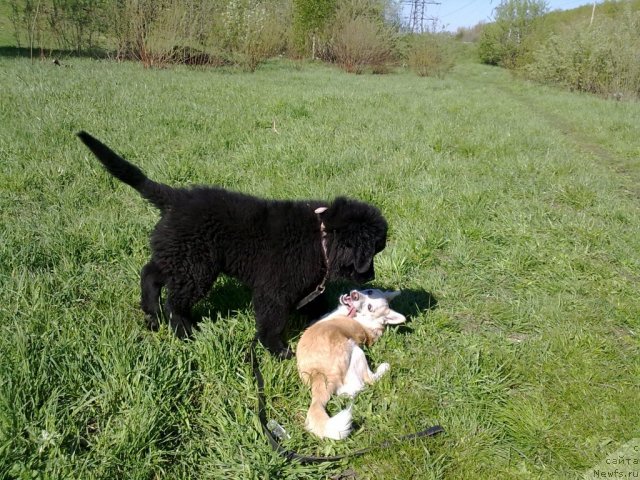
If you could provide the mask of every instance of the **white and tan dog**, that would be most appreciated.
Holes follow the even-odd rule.
[[[312,398],[310,407],[307,413],[305,425],[307,430],[321,438],[345,439],[351,431],[351,406],[330,418],[325,409],[332,394],[346,395],[353,397],[364,388],[365,384],[371,384],[378,380],[389,368],[389,363],[382,363],[374,373],[370,369],[360,344],[371,345],[382,335],[385,325],[402,324],[406,319],[403,315],[389,308],[389,301],[399,295],[399,291],[386,292],[374,289],[361,291],[355,290],[340,297],[340,304],[338,308],[315,323],[304,332],[298,344],[296,357],[299,374],[304,383],[310,385]]]

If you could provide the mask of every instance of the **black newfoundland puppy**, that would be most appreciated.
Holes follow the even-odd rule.
[[[161,314],[160,301],[161,289],[166,286],[167,296],[164,312],[173,330],[181,337],[190,335],[194,325],[191,315],[191,308],[207,294],[219,274],[224,273],[237,278],[251,288],[259,340],[273,353],[287,358],[290,353],[281,337],[289,314],[321,294],[327,281],[341,279],[362,283],[374,278],[373,256],[384,249],[386,243],[387,223],[378,209],[368,204],[340,197],[330,204],[320,201],[278,201],[262,199],[214,187],[175,188],[152,181],[138,168],[131,164],[86,132],[77,135],[113,176],[132,187],[161,211],[161,218],[151,236],[152,257],[141,271],[141,307],[151,328],[157,328]]]

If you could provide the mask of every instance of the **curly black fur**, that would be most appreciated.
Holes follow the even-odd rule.
[[[86,132],[79,132],[78,136],[113,176],[131,186],[161,211],[161,218],[151,236],[152,257],[141,271],[141,306],[152,328],[156,327],[161,316],[160,296],[163,286],[167,291],[165,314],[177,335],[182,337],[190,335],[194,326],[191,311],[192,307],[207,294],[218,275],[222,273],[236,277],[251,288],[259,340],[273,353],[286,354],[286,345],[281,338],[287,319],[297,303],[319,285],[327,274],[321,239],[321,222],[326,227],[329,264],[328,280],[343,279],[363,283],[374,278],[373,256],[386,246],[387,223],[377,208],[365,203],[341,197],[328,204],[321,201],[286,201],[268,200],[213,187],[175,188],[149,180],[140,169],[128,162]],[[321,215],[314,212],[319,207],[329,207]]]

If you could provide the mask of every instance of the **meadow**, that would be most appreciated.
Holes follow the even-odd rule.
[[[360,479],[443,479],[580,478],[640,436],[640,298],[640,105],[539,87],[511,77],[505,70],[469,63],[458,65],[445,79],[421,78],[401,70],[385,75],[351,75],[323,65],[285,60],[269,61],[254,73],[186,68],[143,69],[140,64],[69,58],[59,68],[47,62],[0,56],[0,479],[201,479],[326,478],[352,468]],[[439,423],[447,430],[443,436],[403,443],[335,464],[305,465],[286,461],[271,450],[259,427],[255,381],[245,357],[255,330],[249,292],[232,279],[221,278],[198,310],[202,328],[192,341],[178,341],[165,326],[157,334],[146,330],[139,307],[139,271],[149,257],[148,235],[159,214],[134,191],[109,177],[74,135],[84,128],[142,167],[151,178],[174,185],[213,184],[269,198],[322,198],[346,195],[379,205],[390,225],[388,247],[376,257],[376,287],[403,289],[394,307],[409,317],[408,325],[391,329],[367,353],[372,364],[389,361],[391,372],[356,398],[354,412],[358,428],[346,442],[317,441],[302,429],[309,396],[297,377],[294,361],[278,361],[259,349],[269,412],[291,435],[285,446],[304,454],[342,454]],[[288,331],[294,347],[305,321],[294,318]],[[328,294],[337,297],[348,285],[333,285]],[[346,402],[336,398],[329,406],[334,412]]]

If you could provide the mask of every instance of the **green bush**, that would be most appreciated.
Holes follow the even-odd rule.
[[[502,0],[495,10],[496,21],[487,25],[483,28],[479,41],[478,52],[481,61],[486,64],[502,66],[508,68],[516,68],[526,63],[530,60],[532,50],[536,44],[544,27],[542,19],[544,14],[547,10],[544,0]]]
[[[392,38],[384,26],[374,20],[364,17],[357,17],[346,21],[336,26],[335,34],[333,39],[332,50],[337,63],[345,70],[352,73],[363,73],[368,67],[375,73],[385,73],[388,69],[388,65],[393,59],[392,53],[393,49]]]
[[[10,14],[10,19],[13,25],[16,42],[19,47],[25,44],[31,48],[58,48],[79,51],[93,48],[98,34],[105,30],[106,24],[103,12],[106,5],[105,0],[9,0]]]
[[[235,63],[253,71],[261,61],[288,48],[291,22],[291,0],[114,0],[10,0],[11,14],[18,45],[25,40],[31,47],[72,49],[78,51],[87,50],[99,46],[112,53],[118,59],[133,59],[141,61],[145,66],[156,66],[168,63],[213,64]]]
[[[292,31],[293,29],[293,46],[297,55],[304,56],[315,56],[318,42],[322,43],[326,40],[325,35],[335,13],[337,4],[337,0],[293,0]]]
[[[287,49],[289,42],[289,26],[291,22],[291,10],[289,1],[271,2],[250,0],[229,1],[219,16],[213,37],[222,47],[231,62],[251,71],[255,70],[261,62]]]
[[[453,56],[445,38],[439,35],[427,34],[423,34],[412,38],[409,44],[406,61],[410,69],[420,76],[434,76],[441,77],[449,71],[450,71],[454,64]]]
[[[252,71],[264,60],[278,54],[294,52],[306,55],[313,50],[315,58],[337,63],[350,72],[360,73],[366,69],[382,74],[395,59],[395,32],[398,26],[392,23],[394,0],[87,0],[9,0],[18,43],[25,41],[33,48],[58,48],[85,51],[95,46],[100,47],[117,59],[135,59],[147,66],[159,66],[171,63],[200,64],[235,64]]]
[[[182,28],[192,20],[189,16],[192,12],[186,9],[178,10],[177,0],[124,0],[120,2],[114,2],[109,5],[107,13],[109,28],[115,40],[116,50],[115,54],[117,59],[135,59],[140,61],[146,66],[160,65],[169,61],[172,55],[174,46],[183,43],[187,33]]]
[[[339,3],[331,25],[327,43],[321,46],[320,52],[324,60],[333,61],[339,65],[345,70],[352,73],[363,73],[366,69],[375,73],[386,73],[394,60],[395,38],[393,29],[385,23],[384,15],[385,7],[385,1],[374,2],[365,0],[343,0]]]
[[[591,26],[587,23],[574,25],[573,27],[552,36],[535,52],[532,63],[524,69],[529,78],[542,82],[562,85],[570,89],[604,95],[615,95],[618,99],[621,95],[640,96],[640,58],[637,53],[640,49],[640,12],[629,10],[615,17],[600,16]]]

